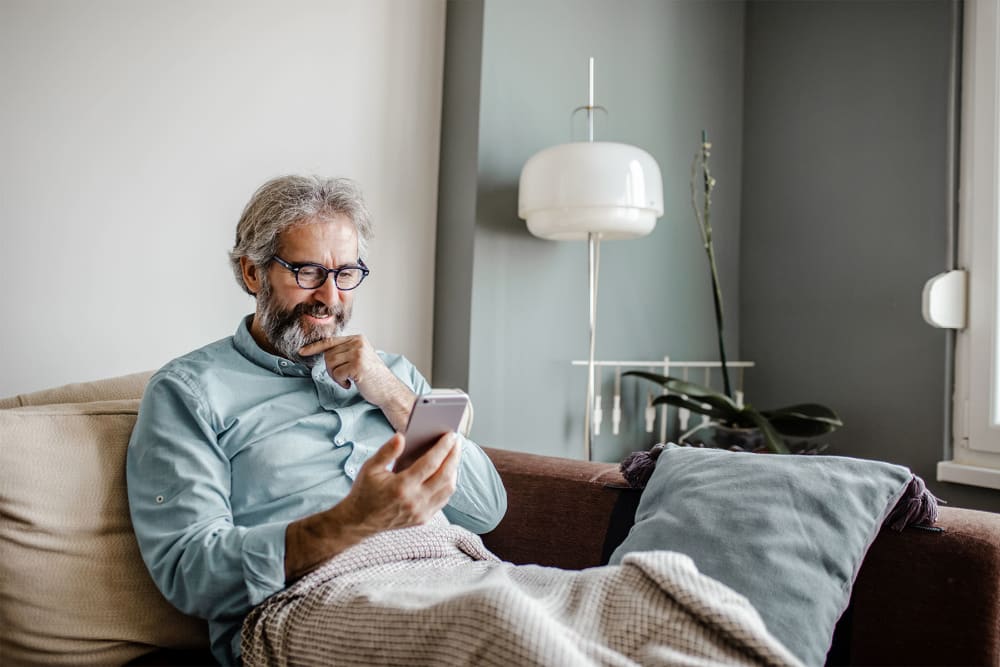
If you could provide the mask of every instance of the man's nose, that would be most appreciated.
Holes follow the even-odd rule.
[[[342,292],[337,288],[334,275],[330,274],[325,282],[313,292],[317,299],[328,305],[338,302],[342,299]]]

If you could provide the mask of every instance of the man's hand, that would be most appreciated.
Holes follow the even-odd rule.
[[[412,465],[401,473],[393,473],[389,469],[403,451],[404,437],[397,433],[379,449],[361,468],[348,495],[334,507],[289,524],[286,533],[285,571],[288,582],[303,575],[325,560],[370,536],[381,531],[424,524],[445,505],[455,490],[461,449],[457,436],[451,433],[444,436]]]
[[[372,533],[426,523],[439,510],[446,504],[455,490],[461,448],[455,434],[447,434],[412,465],[398,474],[388,470],[403,451],[404,437],[397,433],[362,466],[349,494],[343,501],[353,522],[368,529]]]
[[[328,373],[332,379],[345,388],[350,388],[353,381],[364,399],[379,407],[395,430],[400,431],[405,428],[415,396],[409,388],[393,374],[376,353],[373,347],[363,335],[331,337],[305,346],[299,352],[303,357],[323,353]]]

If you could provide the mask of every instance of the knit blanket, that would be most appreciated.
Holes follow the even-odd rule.
[[[381,533],[339,554],[303,578],[255,607],[244,621],[241,640],[245,665],[543,665],[547,666],[634,665],[800,665],[799,661],[768,633],[759,615],[744,597],[698,571],[686,555],[664,551],[629,554],[621,564],[578,571],[502,562],[484,547],[479,537],[440,518],[426,525]]]

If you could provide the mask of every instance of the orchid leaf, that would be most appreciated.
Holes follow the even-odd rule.
[[[750,406],[746,406],[743,410],[743,414],[759,428],[769,449],[775,453],[786,454],[790,453],[781,436],[771,424],[769,420]]]
[[[785,436],[796,438],[812,438],[821,436],[833,432],[837,427],[825,422],[806,419],[783,417],[772,417],[769,420],[773,428]]]
[[[707,415],[713,419],[721,421],[729,421],[732,417],[732,413],[728,411],[721,411],[710,405],[696,402],[679,395],[673,394],[668,394],[655,397],[652,402],[653,405],[669,404],[681,408],[685,408],[695,413],[700,414]]]
[[[799,404],[775,410],[762,412],[776,430],[787,436],[802,438],[809,438],[816,437],[830,433],[844,424],[832,410],[824,406],[816,404]]]
[[[771,419],[778,417],[791,417],[804,419],[827,423],[835,427],[841,427],[843,423],[835,412],[825,406],[813,403],[806,403],[760,412],[765,416]]]
[[[691,399],[711,405],[719,410],[735,415],[740,409],[733,400],[723,394],[697,384],[673,377],[642,371],[627,371],[623,376],[631,375],[651,381],[660,385],[672,393],[684,395]]]

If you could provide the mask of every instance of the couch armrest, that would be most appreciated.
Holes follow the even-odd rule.
[[[626,486],[615,464],[604,464],[485,448],[503,480],[508,496],[508,511],[498,527],[482,537],[486,546],[503,559],[519,564],[535,564],[572,569],[579,569],[600,565],[604,559],[605,543],[615,510]],[[626,520],[631,524],[635,506]]]
[[[909,529],[899,532],[883,529],[869,550],[854,586],[850,608],[844,619],[849,625],[849,664],[910,665],[1000,665],[1000,514],[956,508],[942,507],[937,525],[943,532]]]

